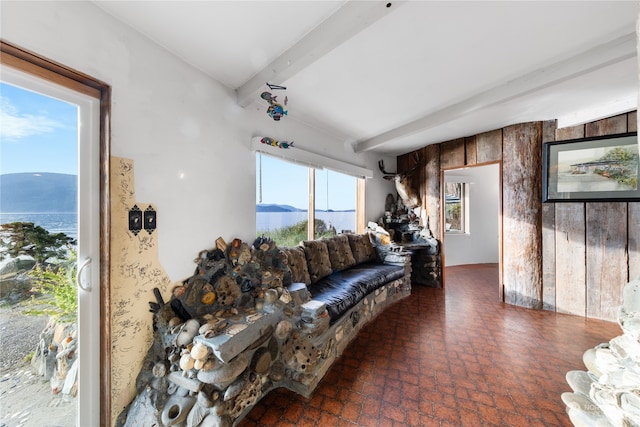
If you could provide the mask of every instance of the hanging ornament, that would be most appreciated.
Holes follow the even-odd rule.
[[[281,148],[283,149],[294,148],[294,142],[292,141],[279,141],[272,138],[267,137],[263,137],[260,141],[261,143],[275,147]]]
[[[266,91],[261,93],[260,97],[269,103],[269,106],[267,110],[267,114],[275,121],[279,121],[283,116],[289,113],[284,109],[283,105],[277,102],[277,95],[274,96],[271,92]],[[286,90],[286,87],[283,86],[266,83],[270,90]],[[285,94],[284,105],[287,105],[288,101],[288,98]]]

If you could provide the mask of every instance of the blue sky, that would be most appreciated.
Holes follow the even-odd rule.
[[[256,157],[257,168],[256,175],[256,203],[260,202],[260,193],[262,193],[262,203],[288,205],[301,209],[308,209],[308,167],[284,161],[267,155],[262,155],[262,183],[260,183],[260,157],[259,153]],[[356,178],[324,169],[316,171],[316,210],[326,210],[328,201],[328,209],[337,210],[343,210],[356,209]]]
[[[49,172],[69,174],[77,174],[77,106],[0,82],[0,174],[27,172]]]

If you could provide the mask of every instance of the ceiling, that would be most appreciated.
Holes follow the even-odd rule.
[[[94,1],[99,7],[147,35],[151,39],[236,92],[240,106],[267,109],[267,102],[259,98],[268,83],[286,86],[288,116],[282,120],[296,120],[323,130],[352,146],[355,152],[369,151],[397,155],[431,144],[483,132],[520,122],[560,119],[559,125],[583,122],[636,109],[638,94],[638,66],[635,29],[638,7],[637,1],[350,1]]]

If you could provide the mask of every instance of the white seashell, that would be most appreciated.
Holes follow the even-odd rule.
[[[201,360],[206,358],[209,352],[209,348],[205,345],[200,342],[196,342],[190,352],[192,358],[196,359],[197,360]]]
[[[179,364],[182,370],[187,371],[193,368],[195,363],[195,359],[192,358],[190,354],[184,354],[181,358]]]
[[[195,360],[194,365],[194,369],[199,370],[204,366],[206,360],[204,359],[200,359],[202,360]]]

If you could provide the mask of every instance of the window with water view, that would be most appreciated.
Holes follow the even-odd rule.
[[[256,231],[258,236],[264,235],[273,239],[279,246],[297,246],[300,241],[309,239],[309,224],[310,194],[315,195],[312,199],[315,203],[313,220],[314,226],[313,239],[338,233],[356,231],[357,178],[326,169],[317,170],[256,152]],[[310,181],[310,170],[314,172]]]

